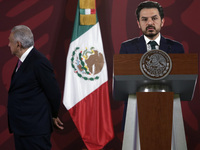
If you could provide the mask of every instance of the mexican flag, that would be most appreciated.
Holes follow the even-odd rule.
[[[111,115],[109,95],[108,86],[107,67],[105,58],[99,24],[96,13],[96,7],[95,0],[79,0],[78,3],[72,38],[68,53],[66,64],[65,86],[64,89],[63,103],[69,112],[85,144],[89,150],[93,150],[102,149],[114,136],[112,120]]]

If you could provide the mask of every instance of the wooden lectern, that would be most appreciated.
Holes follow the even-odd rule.
[[[150,80],[143,75],[140,69],[140,60],[143,54],[116,54],[114,57],[114,67],[113,74],[114,72],[113,85],[113,96],[115,100],[128,100],[126,119],[122,150],[127,150],[187,150],[183,120],[180,100],[184,101],[188,101],[192,100],[198,76],[198,54],[169,54],[172,61],[172,69],[169,75],[165,78],[161,80]]]

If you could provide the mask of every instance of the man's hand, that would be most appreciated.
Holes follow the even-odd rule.
[[[53,122],[56,127],[62,130],[64,129],[63,124],[58,117],[57,118],[53,118]]]

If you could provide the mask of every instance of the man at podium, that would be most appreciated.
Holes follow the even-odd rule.
[[[153,49],[157,49],[165,51],[167,53],[184,53],[184,49],[182,45],[179,42],[163,37],[160,32],[162,27],[164,26],[164,22],[165,22],[163,9],[161,5],[159,3],[151,1],[145,1],[141,3],[137,7],[136,11],[137,23],[143,34],[142,36],[131,39],[122,43],[121,45],[120,54],[142,54]],[[124,128],[125,120],[127,105],[127,101],[125,101],[124,110],[123,124],[123,128]]]

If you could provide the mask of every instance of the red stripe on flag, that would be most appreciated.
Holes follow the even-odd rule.
[[[109,94],[108,87],[108,82],[103,83],[98,89],[93,92],[69,110],[69,112],[75,124],[81,135],[84,142],[88,149],[102,149],[114,136],[112,120],[110,108]]]
[[[96,9],[91,9],[91,14],[96,14]]]

